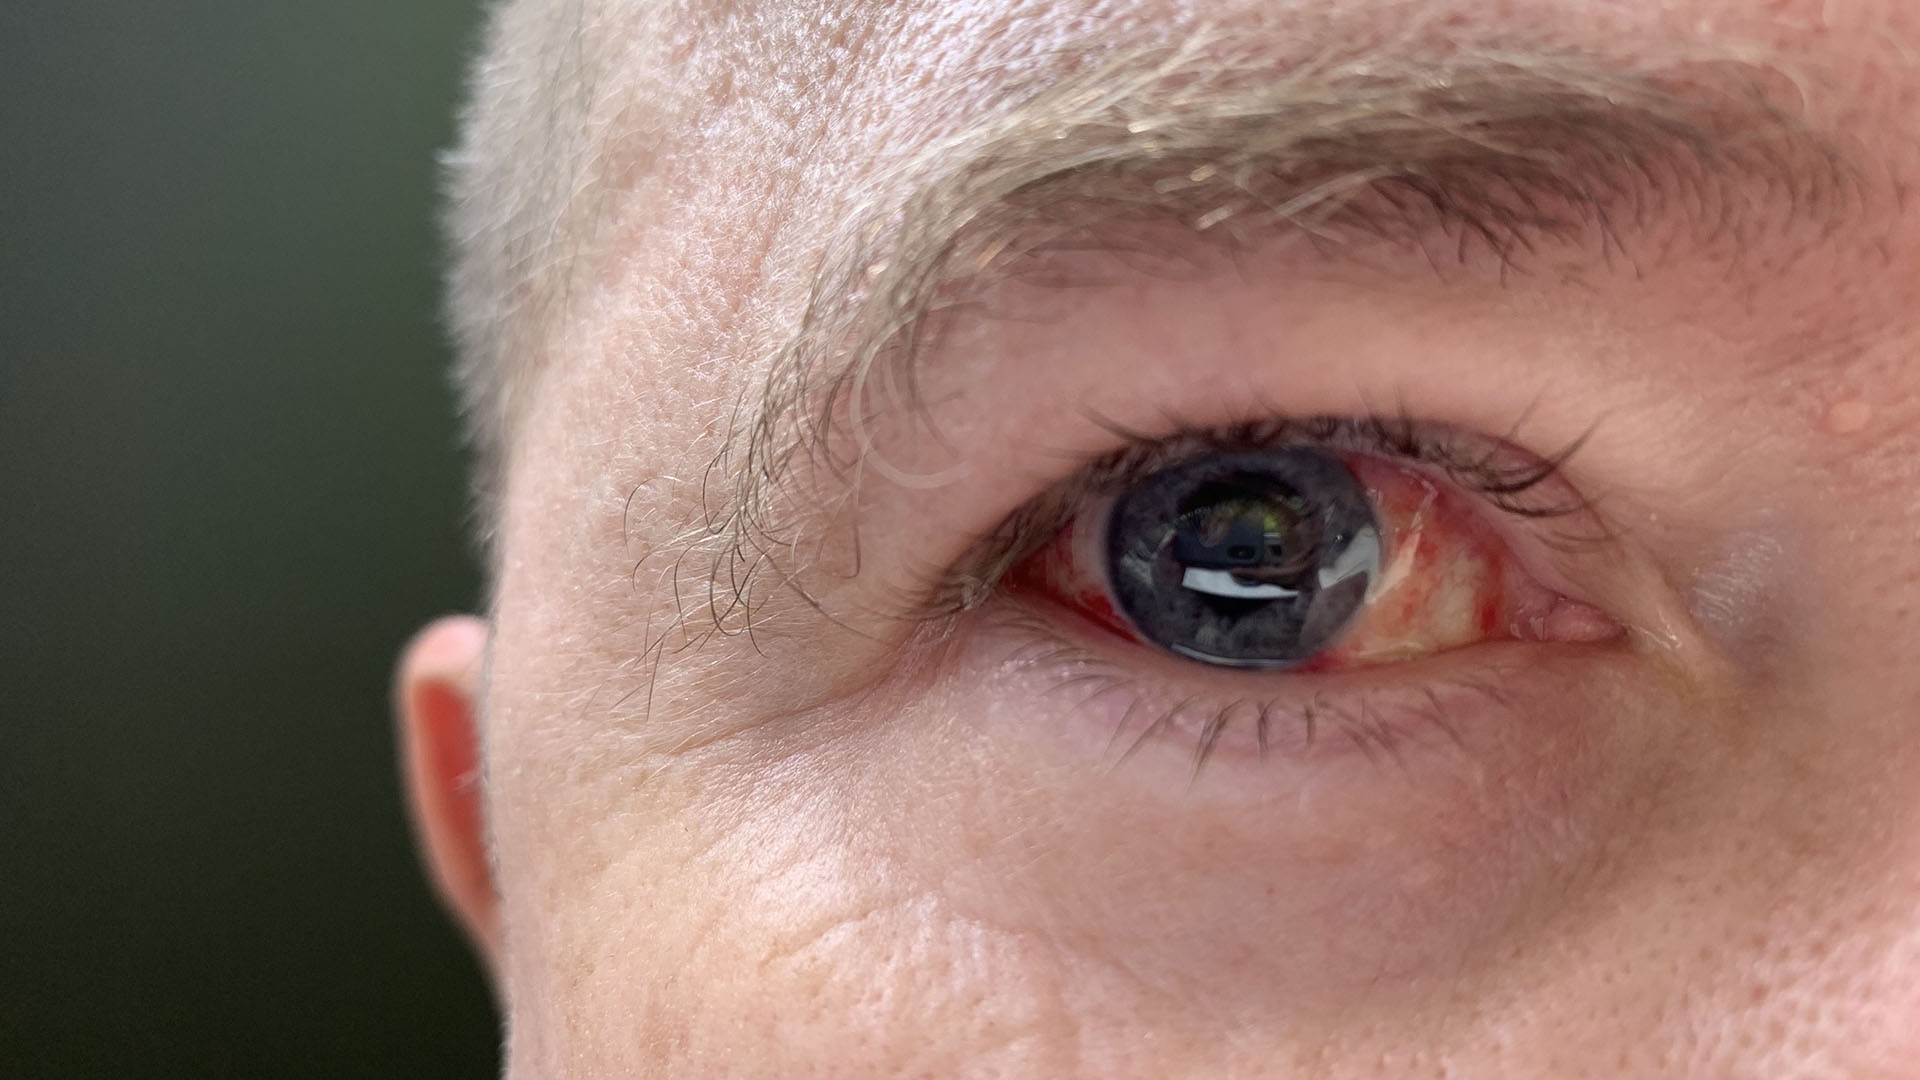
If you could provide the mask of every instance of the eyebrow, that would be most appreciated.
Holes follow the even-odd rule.
[[[1780,73],[1744,58],[1682,56],[1632,64],[1559,49],[1468,50],[1403,59],[1370,52],[1278,66],[1270,53],[1208,33],[1006,91],[1007,105],[926,146],[870,187],[876,194],[827,247],[814,277],[805,313],[753,400],[744,402],[714,472],[734,482],[716,531],[728,534],[735,565],[757,565],[782,536],[775,495],[802,461],[822,463],[842,478],[861,452],[872,381],[911,411],[919,409],[917,367],[931,339],[930,325],[996,281],[1045,268],[1054,253],[1145,246],[1149,258],[1169,258],[1168,234],[1238,249],[1287,230],[1321,241],[1319,252],[1367,238],[1414,245],[1444,234],[1465,254],[1476,245],[1515,265],[1540,244],[1594,238],[1610,252],[1657,223],[1679,223],[1703,251],[1717,245],[1735,252],[1775,230],[1805,223],[1830,236],[1861,202],[1860,169],[1761,89]],[[835,449],[851,433],[852,453]]]

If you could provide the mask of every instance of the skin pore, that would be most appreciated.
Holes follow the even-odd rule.
[[[1920,362],[1920,222],[1904,195],[1920,149],[1920,15],[1895,0],[1423,3],[1383,0],[554,3],[500,8],[457,172],[455,304],[491,522],[492,608],[430,626],[403,658],[396,695],[415,821],[437,885],[484,955],[501,998],[511,1077],[742,1076],[1908,1076],[1920,1047]],[[1054,533],[1003,544],[1100,463],[1138,443],[1309,417],[1403,420],[1464,432],[1554,470],[1576,511],[1524,521],[1461,489],[1533,582],[1605,615],[1558,639],[1506,637],[1335,673],[1227,670],[1172,656],[1000,583]],[[514,117],[533,71],[552,97]]]

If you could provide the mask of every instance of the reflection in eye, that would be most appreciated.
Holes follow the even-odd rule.
[[[1414,658],[1492,639],[1605,641],[1617,635],[1618,626],[1595,610],[1554,593],[1530,576],[1488,511],[1530,523],[1576,509],[1523,501],[1527,490],[1556,482],[1555,464],[1532,459],[1493,465],[1494,458],[1410,451],[1433,444],[1416,437],[1382,438],[1381,428],[1325,427],[1335,437],[1268,447],[1204,446],[1081,508],[1052,539],[1012,571],[1010,585],[1044,594],[1124,637],[1211,665],[1275,670],[1324,671]]]

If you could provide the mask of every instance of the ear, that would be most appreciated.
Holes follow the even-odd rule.
[[[436,621],[417,634],[404,650],[396,673],[394,701],[408,804],[416,838],[430,881],[491,968],[499,957],[498,903],[487,846],[483,799],[478,714],[489,629],[485,622],[472,616],[451,616]]]

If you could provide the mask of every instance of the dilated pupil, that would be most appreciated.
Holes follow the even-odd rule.
[[[1245,586],[1291,586],[1314,567],[1319,546],[1319,527],[1307,515],[1306,502],[1297,492],[1269,477],[1245,475],[1203,485],[1182,502],[1174,536],[1174,558],[1187,567],[1226,572],[1231,580]]]

